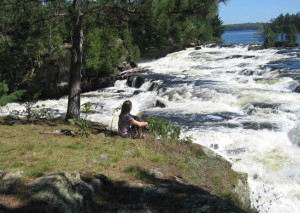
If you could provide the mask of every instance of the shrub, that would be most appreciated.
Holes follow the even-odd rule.
[[[87,116],[92,113],[91,109],[91,105],[88,101],[87,103],[84,103],[83,106],[84,106],[83,113],[85,113],[85,117],[84,118],[79,120],[75,118],[69,119],[68,121],[72,123],[75,123],[79,128],[78,130],[80,135],[85,135],[87,138],[92,133],[91,129],[91,125],[90,124],[87,120]]]
[[[25,90],[22,90],[18,91],[8,94],[7,94],[9,90],[8,87],[8,85],[4,82],[0,82],[0,107],[3,106],[4,106],[8,103],[12,102],[20,98],[25,92]]]
[[[150,117],[147,119],[149,123],[149,133],[155,137],[165,139],[170,142],[189,143],[193,142],[192,141],[192,137],[189,136],[182,139],[180,139],[180,135],[182,134],[183,129],[181,126],[172,124],[170,120],[163,119],[156,117]]]

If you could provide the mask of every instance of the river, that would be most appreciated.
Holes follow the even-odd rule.
[[[245,45],[252,44],[259,44],[259,45],[263,43],[259,38],[259,35],[260,31],[256,30],[234,30],[232,31],[225,31],[223,35],[222,34],[222,38],[224,41],[223,43],[228,45],[233,44],[241,44]],[[298,33],[298,38],[297,43],[299,43],[300,45],[300,33]],[[282,37],[278,36],[278,40],[281,40],[281,38]]]
[[[248,50],[248,47],[239,45],[230,47],[215,46],[207,45],[198,49],[192,48],[170,54],[158,60],[139,63],[140,67],[148,68],[152,72],[141,74],[145,81],[140,88],[128,87],[125,80],[116,81],[115,86],[82,94],[82,103],[89,102],[94,103],[96,113],[89,116],[88,119],[106,124],[113,129],[117,129],[117,121],[118,109],[124,100],[130,99],[133,103],[133,115],[143,111],[147,115],[154,115],[171,120],[187,128],[186,136],[191,136],[194,142],[209,147],[230,161],[234,170],[247,173],[251,192],[251,199],[252,207],[263,213],[292,213],[299,212],[300,204],[300,94],[295,92],[299,85],[300,73],[300,48],[256,50]],[[53,110],[57,116],[66,114],[67,98],[66,96],[58,100],[48,100],[40,101],[36,104]],[[11,103],[1,109],[1,116],[7,115],[13,110],[24,110],[24,105],[20,103]],[[165,108],[155,107],[157,101],[166,104]]]

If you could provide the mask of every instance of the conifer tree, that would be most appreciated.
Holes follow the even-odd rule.
[[[296,26],[294,24],[290,24],[288,27],[287,32],[287,45],[290,46],[295,46],[296,44],[296,42],[298,38],[298,34]]]

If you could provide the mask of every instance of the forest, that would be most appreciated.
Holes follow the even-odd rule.
[[[292,47],[296,45],[297,45],[298,34],[300,31],[300,12],[296,13],[298,14],[292,14],[292,15],[288,13],[286,15],[280,14],[277,18],[271,19],[270,23],[267,23],[264,28],[264,30],[261,35],[261,39],[264,41],[264,45],[265,47],[282,46],[288,46]]]
[[[259,22],[261,23],[246,23],[236,24],[224,25],[224,29],[227,31],[234,30],[257,30],[261,29],[262,25],[266,24],[264,23]]]
[[[0,81],[9,87],[0,86],[2,95],[21,90],[26,90],[27,96],[32,96],[38,92],[43,96],[45,88],[43,89],[41,76],[49,80],[43,83],[48,85],[50,79],[55,80],[57,74],[50,69],[68,59],[71,60],[70,77],[70,91],[76,80],[77,96],[80,89],[79,83],[82,78],[101,77],[112,75],[123,69],[120,65],[125,61],[132,65],[144,57],[158,57],[169,52],[180,49],[192,42],[198,41],[205,42],[220,39],[223,32],[222,22],[218,15],[218,4],[226,1],[214,0],[191,1],[183,0],[133,0],[119,0],[115,1],[103,0],[3,0],[0,4]]]

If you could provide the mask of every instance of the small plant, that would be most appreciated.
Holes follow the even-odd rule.
[[[54,118],[53,114],[52,113],[51,109],[45,108],[41,108],[35,115],[34,117],[37,119],[41,120],[42,119],[50,120]],[[42,107],[45,107],[45,105],[42,105]],[[37,106],[37,108],[40,108],[40,106]]]
[[[90,123],[87,120],[87,116],[92,113],[94,113],[91,110],[91,103],[88,102],[83,104],[83,112],[85,115],[85,117],[84,118],[79,120],[75,118],[69,119],[68,121],[77,125],[78,125],[79,129],[79,134],[81,135],[85,135],[87,137],[92,134],[91,127]]]
[[[188,136],[182,139],[180,139],[180,135],[182,134],[184,130],[181,126],[172,124],[170,120],[163,119],[156,117],[150,117],[148,118],[149,126],[148,124],[150,134],[157,138],[160,138],[168,140],[170,142],[176,142],[189,144],[193,142],[193,138],[190,136]]]
[[[166,139],[168,139],[172,141],[174,140],[178,140],[180,136],[182,128],[180,126],[172,125],[171,121],[168,120],[155,117],[150,117],[147,119],[149,123],[149,133],[156,137]]]
[[[36,104],[40,95],[40,92],[39,92],[35,94],[31,97],[30,97],[29,101],[25,102],[25,110],[23,110],[23,113],[27,119],[28,122],[31,118],[36,117],[34,116],[38,113],[34,110],[35,106],[34,105]]]

